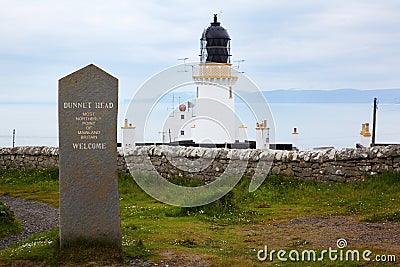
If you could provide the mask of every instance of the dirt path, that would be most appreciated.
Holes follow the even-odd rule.
[[[252,242],[262,249],[265,244],[272,249],[283,249],[288,247],[309,249],[313,248],[321,250],[330,248],[337,249],[337,240],[342,238],[346,240],[348,249],[360,248],[368,249],[374,252],[384,252],[396,255],[397,261],[400,264],[400,224],[392,222],[373,223],[361,222],[358,217],[352,216],[332,216],[328,217],[316,216],[307,217],[292,219],[288,221],[272,223],[265,225],[260,225],[248,226],[244,233],[246,242]]]

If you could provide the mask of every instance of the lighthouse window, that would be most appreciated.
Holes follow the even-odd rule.
[[[181,115],[181,119],[184,119],[185,118],[184,115]]]
[[[184,135],[184,131],[182,129],[180,132],[181,135]]]

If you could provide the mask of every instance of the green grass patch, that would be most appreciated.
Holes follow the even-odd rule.
[[[262,229],[272,223],[305,216],[351,215],[359,217],[366,221],[399,221],[400,193],[400,174],[390,173],[369,177],[362,181],[347,184],[306,181],[278,176],[268,176],[260,188],[253,192],[248,192],[250,181],[243,178],[231,192],[215,202],[200,207],[186,208],[169,206],[150,197],[138,186],[129,174],[119,173],[119,186],[123,240],[122,255],[111,250],[99,253],[95,246],[76,246],[67,251],[58,251],[58,230],[40,234],[0,253],[0,261],[13,262],[17,260],[33,260],[51,265],[64,264],[81,265],[88,264],[92,261],[99,264],[118,264],[124,260],[132,258],[150,259],[156,261],[162,259],[163,252],[172,252],[177,255],[197,255],[208,260],[215,266],[269,266],[268,262],[257,262],[257,249],[262,249],[268,238],[262,235]],[[58,207],[58,170],[0,171],[0,193],[40,200]],[[300,237],[285,243],[281,249],[300,249],[313,247],[312,241]],[[171,180],[177,184],[187,186],[197,186],[198,181],[192,181],[185,178],[176,177]],[[306,263],[310,266],[351,266],[327,261],[315,263]],[[282,266],[297,266],[296,263],[278,263]],[[359,266],[363,263],[351,263],[355,266]],[[108,256],[103,259],[100,254]]]
[[[380,175],[368,177],[365,181],[355,182],[345,184],[341,183],[324,183],[312,181],[305,181],[289,178],[289,179],[276,176],[269,176],[261,187],[253,193],[248,193],[242,190],[242,201],[246,202],[253,207],[268,207],[268,210],[275,210],[274,214],[278,215],[277,218],[286,216],[280,212],[274,209],[278,207],[281,210],[290,210],[294,213],[299,212],[300,214],[339,215],[360,215],[390,211],[397,211],[400,204],[399,192],[400,192],[400,174],[387,173]],[[245,182],[238,186],[248,186]]]
[[[367,222],[389,222],[387,221],[396,222],[400,222],[400,210],[397,211],[388,213],[374,214],[367,216],[362,219],[362,221]]]
[[[51,182],[58,181],[59,176],[59,172],[57,168],[49,168],[45,169],[0,169],[0,184],[3,185],[9,184],[20,185],[33,185],[31,184],[39,185],[43,185],[47,182]],[[50,186],[48,190],[52,189]]]
[[[46,169],[28,169],[24,170],[14,169],[0,169],[0,194],[6,195],[45,202],[55,207],[59,207],[59,172],[57,168],[50,168]]]
[[[30,238],[0,252],[0,261],[9,264],[17,260],[33,261],[37,263],[41,262],[51,266],[67,265],[78,266],[100,266],[118,264],[124,263],[125,260],[131,258],[146,258],[151,255],[150,251],[146,248],[141,240],[134,242],[128,242],[124,241],[124,249],[116,248],[108,243],[99,241],[76,240],[68,244],[61,249],[59,239],[59,228],[47,232],[36,234]]]
[[[20,242],[13,246],[6,249],[7,250],[0,251],[0,260],[6,263],[6,264],[10,264],[16,260],[25,260],[39,262],[44,262],[48,265],[55,266],[57,262],[56,243],[57,238],[58,240],[58,228],[53,230],[45,233],[36,234],[26,240]]]
[[[13,221],[15,222],[5,223],[0,222],[0,238],[3,238],[21,232],[22,228],[21,223],[17,221]]]

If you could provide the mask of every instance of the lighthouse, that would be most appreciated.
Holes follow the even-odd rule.
[[[264,118],[269,120],[271,127],[274,125],[269,107],[261,90],[244,74],[232,65],[231,36],[218,19],[215,13],[213,19],[199,34],[199,60],[187,63],[186,58],[182,58],[183,63],[166,69],[145,82],[136,92],[128,109],[129,120],[135,121],[137,146],[150,143],[170,145],[204,147],[222,147],[236,149],[255,149],[257,141],[253,139],[255,134],[252,121]],[[269,137],[269,128],[264,124],[255,128],[260,131],[260,144],[263,149],[268,149]],[[165,100],[170,100],[172,105],[165,104]],[[274,137],[274,131],[270,136]]]
[[[193,139],[197,143],[232,143],[236,141],[235,130],[235,119],[234,86],[238,78],[235,74],[235,70],[231,68],[230,37],[226,29],[219,23],[215,13],[213,21],[202,33],[200,41],[200,61],[198,65],[193,67],[193,79],[196,85],[196,116],[195,120],[196,128],[196,134]]]
[[[175,107],[163,126],[162,132],[168,133],[170,143],[178,142],[193,143],[201,145],[222,145],[231,144],[238,140],[235,110],[235,106],[234,85],[238,79],[237,75],[238,71],[232,68],[230,49],[230,37],[227,31],[218,20],[216,13],[213,20],[207,28],[202,32],[200,40],[200,61],[192,66],[192,81],[195,86],[195,98],[185,103],[179,103],[179,107]],[[240,138],[244,140],[248,139],[242,132],[246,133],[246,131],[242,131]]]

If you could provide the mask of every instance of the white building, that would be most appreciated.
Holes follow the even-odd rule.
[[[369,130],[369,123],[364,123],[363,125],[362,123],[362,128],[360,132],[361,137],[360,140],[361,145],[365,147],[369,147],[371,143],[371,134]]]
[[[264,121],[260,123],[256,123],[256,148],[259,149],[264,150],[269,149],[269,141],[270,143],[269,136],[270,132],[269,134],[270,129],[267,126],[267,120],[264,120]]]
[[[191,112],[188,106],[193,106],[192,102],[184,104],[180,104],[179,107],[171,112],[164,125],[163,129],[161,133],[161,139],[163,143],[167,143],[179,141],[189,140],[193,140],[192,128],[194,125],[193,119],[194,121],[193,109]]]
[[[123,138],[122,136],[123,143],[122,144],[123,148],[128,148],[135,147],[135,127],[131,124],[128,123],[128,119],[125,119],[124,122],[124,126],[121,127],[122,134]]]

